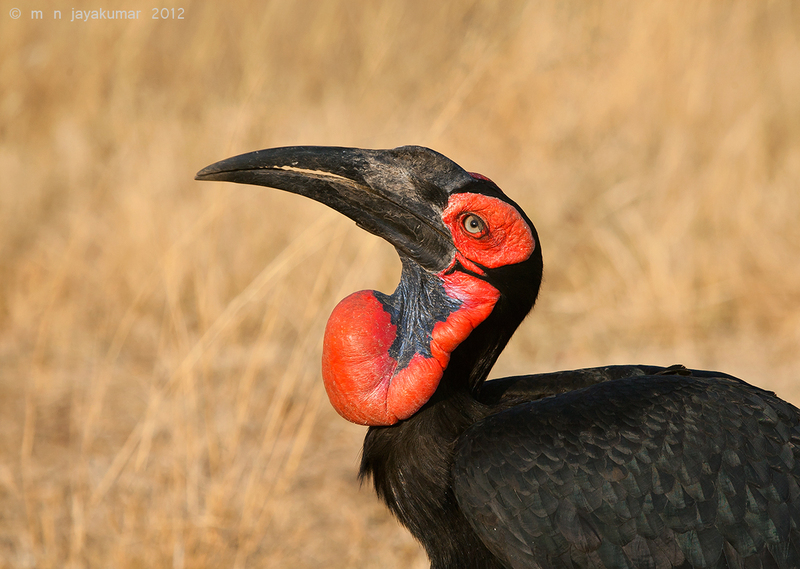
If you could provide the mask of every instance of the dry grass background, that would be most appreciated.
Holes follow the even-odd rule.
[[[345,423],[328,406],[318,376],[321,330],[334,303],[359,287],[392,291],[400,269],[391,248],[319,205],[269,189],[193,182],[197,169],[235,153],[277,145],[324,144],[386,148],[409,143],[432,146],[471,170],[489,175],[525,208],[540,230],[547,274],[539,303],[501,359],[493,375],[608,363],[643,362],[724,369],[800,403],[800,6],[796,2],[364,1],[185,2],[185,21],[151,21],[151,5],[109,0],[101,7],[144,10],[137,22],[69,22],[71,6],[54,0],[42,7],[46,21],[11,20],[4,0],[0,23],[0,567],[88,567],[426,567],[423,553],[355,478],[363,428]],[[51,21],[51,10],[62,9],[64,21]]]

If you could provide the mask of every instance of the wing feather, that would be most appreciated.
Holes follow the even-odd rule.
[[[511,568],[560,567],[650,567],[655,568],[800,567],[800,430],[798,409],[771,394],[729,376],[704,373],[612,377],[616,372],[588,379],[584,388],[514,405],[473,425],[459,440],[453,474],[454,488],[459,505],[488,548]],[[527,388],[510,382],[486,390],[488,399],[521,398]]]

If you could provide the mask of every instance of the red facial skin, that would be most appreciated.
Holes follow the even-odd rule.
[[[331,402],[339,414],[353,422],[365,425],[391,425],[416,413],[433,395],[449,362],[450,355],[492,311],[500,295],[499,291],[482,279],[457,270],[449,272],[457,261],[476,274],[484,274],[480,266],[491,269],[524,261],[533,253],[535,244],[530,228],[514,207],[500,199],[479,194],[464,193],[452,195],[443,213],[443,221],[451,231],[457,252],[449,268],[439,273],[446,294],[462,304],[442,322],[436,322],[431,333],[430,358],[417,352],[402,370],[397,371],[398,363],[388,354],[397,330],[383,306],[372,291],[361,291],[348,296],[336,306],[328,322],[324,336],[322,367],[324,383]],[[470,215],[477,215],[482,223],[482,231],[470,232],[467,226],[474,230],[476,224],[468,224]]]

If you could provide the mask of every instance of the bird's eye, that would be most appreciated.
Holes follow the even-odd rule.
[[[463,217],[462,224],[467,232],[474,236],[479,236],[486,231],[486,226],[484,221],[478,216],[474,214],[468,214]]]

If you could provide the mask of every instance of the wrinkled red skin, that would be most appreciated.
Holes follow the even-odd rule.
[[[442,217],[445,224],[451,231],[458,252],[457,256],[463,264],[473,262],[487,268],[495,268],[515,264],[528,259],[533,252],[535,245],[531,229],[514,207],[500,199],[479,194],[462,193],[451,196]],[[486,224],[486,231],[478,236],[467,232],[461,224],[468,214],[477,214]]]
[[[360,291],[349,296],[339,303],[330,317],[325,332],[322,367],[325,386],[330,400],[336,410],[345,418],[355,423],[367,425],[390,425],[413,415],[433,395],[449,362],[450,354],[491,312],[499,296],[499,292],[486,282],[462,273],[454,273],[443,277],[447,294],[462,301],[462,305],[443,322],[438,322],[433,326],[430,349],[431,357],[416,353],[405,368],[398,370],[398,363],[388,354],[398,328],[391,323],[389,314],[372,291]]]
[[[331,403],[340,415],[355,423],[374,426],[394,424],[413,415],[427,402],[436,390],[450,359],[450,355],[492,311],[500,295],[499,291],[482,278],[452,269],[456,262],[478,275],[485,274],[481,266],[490,269],[524,261],[532,254],[535,244],[531,230],[514,207],[497,198],[476,194],[463,193],[452,195],[443,214],[443,220],[452,233],[457,252],[450,266],[438,275],[448,296],[462,302],[444,321],[435,323],[431,332],[430,357],[417,353],[403,369],[398,370],[398,362],[388,354],[398,328],[391,323],[390,315],[372,291],[361,291],[348,296],[336,306],[328,322],[324,336],[322,368],[324,382]],[[484,221],[485,230],[478,235],[467,232],[463,225],[464,219],[471,214],[477,215]]]

